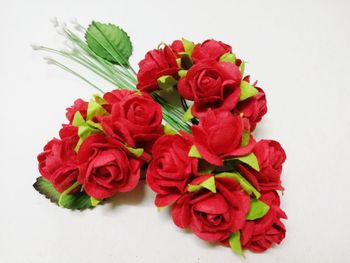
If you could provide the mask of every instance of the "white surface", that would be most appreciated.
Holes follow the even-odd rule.
[[[338,0],[318,1],[181,1],[67,1],[36,1],[0,0],[0,96],[1,100],[0,159],[0,196],[1,200],[0,223],[0,263],[97,262],[105,263],[116,262],[261,262],[350,262],[349,184],[350,86],[349,68],[350,54],[350,2]],[[255,134],[259,138],[273,138],[279,140],[287,151],[288,158],[283,175],[285,194],[282,199],[282,205],[290,218],[286,223],[288,231],[283,244],[263,254],[246,253],[246,260],[240,259],[226,248],[208,245],[191,234],[183,232],[174,225],[167,211],[157,212],[153,205],[154,194],[142,184],[132,193],[119,195],[112,201],[91,211],[76,212],[60,209],[34,191],[32,184],[38,175],[36,157],[47,140],[56,135],[64,116],[64,109],[78,97],[89,98],[94,91],[78,79],[56,68],[45,64],[40,53],[31,50],[30,44],[37,43],[59,48],[61,40],[48,20],[56,15],[63,22],[75,18],[85,26],[93,19],[118,24],[131,34],[134,45],[133,65],[161,41],[169,42],[183,36],[196,42],[213,37],[231,44],[239,56],[248,60],[247,70],[267,92],[269,111]]]

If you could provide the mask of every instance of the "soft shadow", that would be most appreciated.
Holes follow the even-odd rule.
[[[118,193],[113,197],[106,200],[105,204],[111,209],[113,209],[121,205],[137,205],[141,203],[144,199],[146,192],[146,184],[145,180],[141,180],[135,189],[129,192],[125,193]]]

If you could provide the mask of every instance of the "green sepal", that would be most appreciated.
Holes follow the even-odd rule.
[[[241,256],[243,256],[243,252],[240,239],[240,231],[238,231],[234,233],[229,237],[229,240],[228,240],[232,251],[237,254]]]
[[[250,209],[247,214],[246,217],[247,220],[253,220],[258,219],[266,215],[270,208],[267,204],[257,199],[251,199]]]
[[[223,54],[219,59],[220,61],[225,62],[230,62],[234,64],[235,64],[236,60],[236,55],[232,53],[228,53],[230,52]]]
[[[104,116],[108,114],[108,113],[97,101],[93,100],[91,100],[88,105],[87,114],[87,120],[91,120],[96,116]]]
[[[241,73],[242,77],[244,77],[245,67],[245,61],[242,60],[240,65],[239,68],[239,69]]]
[[[196,45],[192,42],[184,38],[182,38],[182,42],[184,47],[185,52],[189,54],[192,54],[193,50],[195,46]]]
[[[74,116],[73,118],[72,125],[73,125],[77,127],[85,124],[85,120],[82,115],[79,111],[77,111]]]
[[[184,114],[183,117],[183,121],[185,122],[189,121],[194,118],[193,114],[192,113],[192,105],[191,105]]]
[[[85,37],[88,47],[98,56],[113,63],[124,65],[128,65],[128,60],[132,53],[132,44],[129,37],[126,32],[117,26],[112,24],[105,24],[93,21],[89,26],[85,33]]]
[[[254,170],[259,171],[260,171],[260,169],[258,161],[254,153],[252,152],[249,154],[244,156],[236,157],[229,159],[230,160],[237,160],[248,165],[254,169]]]
[[[144,150],[143,148],[134,148],[124,145],[124,146],[126,149],[137,157],[139,157],[143,154]]]
[[[202,158],[202,157],[197,148],[195,145],[192,145],[192,146],[189,151],[188,155],[189,157],[200,158],[198,159]]]
[[[178,71],[178,74],[180,78],[185,77],[187,74],[188,70],[187,70],[182,69]]]
[[[240,94],[240,101],[242,101],[254,96],[258,94],[259,92],[254,86],[247,82],[242,80],[240,84],[240,89],[241,93]]]
[[[93,197],[90,197],[90,201],[93,207],[97,206],[101,201],[102,203],[102,200],[97,199]]]
[[[82,210],[93,207],[89,196],[84,192],[79,191],[73,194],[68,194],[61,198],[61,206],[68,209],[75,210]],[[58,205],[59,198],[60,200],[61,193],[56,190],[50,182],[46,179],[42,177],[38,177],[36,181],[33,186],[39,193],[43,195],[53,203],[54,203]]]
[[[261,195],[258,190],[257,190],[239,173],[237,172],[224,172],[216,175],[216,177],[221,178],[219,177],[224,177],[233,179],[237,181],[243,189],[246,192],[250,195],[254,195],[257,199],[259,199]]]
[[[248,132],[244,131],[242,134],[241,146],[243,147],[247,145],[248,145],[250,138],[250,132]]]
[[[163,90],[167,90],[171,89],[177,84],[177,80],[172,77],[173,76],[167,75],[166,75],[159,77],[157,80],[158,86]]]
[[[194,192],[199,190],[203,188],[204,188],[214,193],[216,193],[215,177],[213,176],[210,177],[204,181],[197,185],[194,185],[188,184],[187,190],[189,191],[187,192]]]
[[[94,101],[95,101],[100,105],[108,104],[106,103],[108,102],[101,97],[102,96],[97,95],[93,95]]]
[[[168,124],[165,124],[163,128],[164,130],[164,134],[169,135],[173,135],[178,133]]]

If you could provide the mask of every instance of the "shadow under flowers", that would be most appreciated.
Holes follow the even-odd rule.
[[[113,209],[119,206],[124,205],[137,205],[141,203],[144,199],[146,192],[146,188],[147,186],[145,180],[141,179],[136,188],[129,192],[123,193],[117,193],[115,196],[108,199],[104,202],[110,209]]]

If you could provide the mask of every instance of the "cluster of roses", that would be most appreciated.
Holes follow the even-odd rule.
[[[256,125],[267,111],[265,95],[263,90],[250,82],[249,76],[244,76],[244,62],[236,57],[229,45],[213,40],[208,40],[199,45],[185,39],[174,41],[171,45],[148,52],[139,65],[137,90],[116,90],[106,93],[102,97],[96,96],[89,102],[78,99],[67,111],[68,124],[64,124],[57,138],[48,142],[43,151],[38,157],[40,173],[59,195],[58,204],[71,209],[71,197],[76,193],[81,193],[89,198],[89,205],[93,206],[119,192],[127,192],[135,188],[140,179],[140,170],[147,165],[146,180],[151,189],[156,192],[155,204],[158,208],[171,205],[172,217],[176,225],[182,228],[189,228],[201,239],[229,246],[239,254],[244,249],[261,252],[282,241],[285,236],[285,227],[281,221],[287,217],[280,207],[280,200],[277,190],[283,190],[280,178],[286,155],[279,143],[271,140],[256,141],[252,135]],[[149,93],[157,92],[161,96],[160,89],[178,94],[184,109],[184,122],[192,124],[187,131],[177,131],[168,126],[162,126],[162,110]]]
[[[92,204],[96,204],[103,199],[113,196],[118,192],[126,192],[136,188],[140,178],[140,169],[145,162],[149,161],[151,148],[154,142],[163,134],[162,121],[162,113],[160,105],[154,102],[150,95],[137,91],[116,90],[104,94],[103,98],[96,96],[89,103],[80,99],[76,100],[73,106],[67,109],[66,116],[70,123],[64,124],[59,133],[60,139],[55,138],[48,142],[43,151],[38,157],[39,165],[39,170],[42,176],[50,182],[57,191],[66,195],[75,191],[81,191],[92,198]],[[64,206],[64,202],[60,204]]]
[[[186,39],[174,41],[170,46],[148,52],[145,57],[139,64],[138,87],[141,91],[156,92],[163,89],[176,92],[187,101],[193,101],[184,116],[186,121],[192,120],[191,133],[181,131],[175,134],[165,134],[155,142],[152,151],[152,158],[147,171],[147,183],[156,194],[155,204],[159,207],[171,205],[172,217],[175,224],[181,228],[189,228],[201,239],[230,246],[236,253],[241,253],[243,248],[260,253],[275,244],[279,244],[285,236],[285,227],[281,220],[287,218],[285,213],[280,209],[280,200],[277,190],[283,190],[280,178],[283,163],[286,158],[285,152],[278,142],[270,140],[255,141],[251,133],[267,110],[264,90],[249,83],[249,76],[244,76],[244,62],[236,57],[229,45],[213,40],[209,40],[196,45]]]

